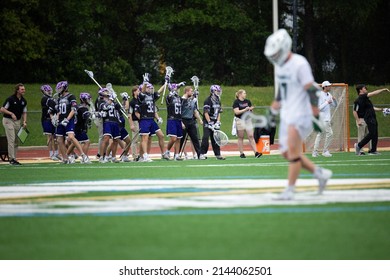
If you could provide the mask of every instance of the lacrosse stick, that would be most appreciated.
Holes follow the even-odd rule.
[[[183,154],[188,140],[189,134],[187,133],[183,143],[183,145],[180,151],[179,156],[182,157],[182,153]]]
[[[88,70],[84,70],[87,74],[97,85],[101,90],[102,88],[102,86],[95,80],[93,72]]]
[[[117,95],[113,88],[111,83],[107,83],[106,86],[106,87],[110,93],[114,95],[115,97],[116,103],[117,101],[120,106],[121,106],[121,110],[120,110],[123,115],[126,118],[124,119],[128,118],[128,115],[127,115],[125,110],[123,106],[122,107],[122,103],[118,100]]]
[[[241,118],[241,123],[245,128],[246,129],[261,128],[265,128],[270,124],[269,119],[267,116],[261,115],[257,115],[250,111],[248,111],[243,114]]]
[[[174,71],[172,67],[168,66],[166,68],[166,77],[168,76],[170,80],[172,74],[173,74]],[[169,81],[165,80],[164,88],[161,103],[162,104],[164,103],[164,99],[167,87],[168,82]]]
[[[134,144],[138,136],[139,136],[140,130],[138,130],[135,134],[132,139],[126,146],[123,150],[119,158],[120,158],[121,160],[124,155],[127,149],[133,144]]]
[[[198,99],[198,92],[199,82],[199,78],[197,76],[193,76],[191,79],[191,80],[193,83],[194,89],[196,94],[193,96],[196,98],[196,102],[197,108],[199,108]]]
[[[217,145],[221,147],[227,145],[229,140],[227,135],[223,131],[214,129],[214,126],[209,127],[213,132],[213,137]]]

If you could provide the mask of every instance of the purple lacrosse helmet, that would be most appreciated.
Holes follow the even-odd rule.
[[[90,94],[86,92],[82,92],[81,94],[80,92],[80,101],[89,104],[90,100],[91,100],[91,96]]]
[[[177,91],[178,87],[179,86],[175,83],[171,83],[173,84],[168,84],[168,89],[171,91]]]
[[[210,88],[210,93],[214,93],[218,95],[219,97],[222,93],[222,90],[220,86],[218,85],[212,85]]]
[[[109,90],[106,88],[100,88],[98,92],[99,96],[104,97],[109,96]]]
[[[68,88],[68,82],[66,81],[60,81],[56,86],[56,91],[57,93],[61,93],[67,90]]]
[[[50,85],[42,85],[40,89],[42,93],[46,95],[51,97],[52,95],[53,90],[52,89]]]

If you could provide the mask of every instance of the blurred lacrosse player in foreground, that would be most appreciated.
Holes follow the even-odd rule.
[[[264,53],[267,58],[275,67],[275,74],[279,89],[270,109],[272,115],[275,115],[280,109],[279,144],[280,150],[283,156],[289,161],[288,174],[288,183],[286,189],[277,199],[282,200],[288,200],[293,199],[296,181],[302,168],[306,169],[318,179],[319,183],[319,191],[320,195],[326,186],[328,180],[332,175],[332,171],[317,166],[303,154],[302,149],[304,139],[309,135],[313,128],[317,131],[322,131],[322,125],[319,119],[318,96],[316,91],[319,91],[314,80],[311,68],[307,60],[302,56],[291,52],[292,40],[285,29],[280,29],[268,37],[265,46]]]

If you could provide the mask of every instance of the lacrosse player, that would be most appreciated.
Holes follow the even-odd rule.
[[[225,157],[221,157],[220,146],[216,142],[213,137],[214,129],[219,130],[221,125],[220,118],[220,113],[222,112],[221,103],[220,98],[221,100],[222,90],[219,85],[212,85],[210,88],[210,95],[204,102],[203,111],[204,109],[203,120],[204,125],[203,128],[203,136],[201,144],[201,154],[198,159],[204,160],[208,158],[206,156],[209,146],[209,138],[210,138],[213,150],[217,160],[225,160]]]
[[[238,141],[238,147],[240,154],[240,158],[246,158],[243,149],[244,136],[244,132],[246,132],[249,142],[254,153],[256,158],[260,158],[263,154],[258,152],[256,147],[256,143],[254,139],[254,128],[250,122],[245,123],[241,118],[243,114],[249,111],[253,111],[254,107],[250,100],[246,99],[246,90],[241,89],[234,94],[236,98],[233,103],[233,109],[235,117]]]
[[[143,154],[143,161],[149,162],[152,161],[149,157],[148,153],[149,138],[152,136],[157,135],[162,158],[164,158],[164,135],[158,125],[154,119],[156,115],[157,108],[155,102],[159,99],[160,95],[164,88],[164,85],[156,92],[154,92],[154,87],[149,81],[147,75],[144,75],[144,82],[142,85],[142,89],[139,95],[139,101],[135,108],[135,112],[140,121],[139,122],[141,139],[141,143]],[[162,123],[162,118],[158,116],[158,123]]]
[[[121,138],[120,131],[120,115],[121,105],[115,102],[116,97],[114,93],[109,93],[108,88],[103,88],[99,90],[100,95],[103,95],[104,103],[100,104],[99,110],[100,116],[103,121],[103,138],[101,150],[103,153],[99,160],[100,163],[108,163],[108,155],[106,157],[107,149],[112,139],[111,148],[111,162],[115,163],[119,162],[116,158],[116,153],[119,139]]]
[[[302,153],[303,142],[313,129],[320,131],[321,123],[319,119],[318,99],[317,94],[318,89],[313,77],[310,65],[306,59],[302,56],[291,52],[292,40],[290,36],[285,29],[280,29],[267,38],[265,46],[264,53],[267,58],[275,67],[275,76],[279,89],[274,101],[272,102],[270,112],[275,115],[280,109],[279,144],[280,150],[283,156],[289,161],[288,174],[288,183],[286,188],[282,194],[277,198],[281,200],[289,200],[293,198],[296,181],[302,168],[306,169],[318,179],[319,183],[319,194],[323,191],[326,186],[328,180],[332,175],[332,171],[317,166]]]
[[[202,126],[203,122],[200,116],[197,105],[197,100],[194,94],[193,88],[190,85],[184,88],[184,93],[182,97],[182,122],[184,126],[183,134],[183,138],[181,139],[180,146],[180,151],[184,144],[184,140],[187,134],[190,137],[192,145],[195,151],[194,158],[196,152],[196,158],[199,159],[201,153],[198,133],[198,129],[196,121],[197,119]]]
[[[319,101],[318,105],[323,122],[325,127],[324,131],[317,133],[312,154],[312,157],[316,157],[319,155],[318,152],[319,145],[322,137],[325,136],[325,139],[323,149],[322,156],[327,157],[331,157],[332,155],[328,149],[333,137],[333,132],[331,124],[331,107],[337,108],[337,102],[335,98],[331,95],[330,91],[331,87],[331,83],[328,81],[324,81],[321,86],[322,90],[319,95]]]
[[[178,93],[179,88],[185,85],[185,81],[178,84],[172,83],[168,83],[169,93],[166,98],[167,110],[167,121],[166,134],[170,139],[167,145],[167,148],[163,155],[163,159],[170,159],[170,150],[174,145],[174,160],[184,160],[179,156],[180,150],[180,141],[183,136],[182,119],[181,113],[182,109],[182,100]]]
[[[42,112],[41,117],[41,121],[43,132],[47,139],[47,144],[49,152],[49,155],[52,160],[56,161],[60,160],[58,153],[58,145],[56,140],[55,133],[56,128],[54,126],[51,121],[49,109],[52,107],[55,108],[55,101],[52,95],[53,91],[50,85],[42,85],[40,89],[42,93],[41,104],[41,108]]]
[[[101,117],[99,117],[99,114],[95,114],[94,118],[94,122],[97,128],[99,140],[98,143],[98,152],[96,156],[97,159],[99,160],[104,151],[101,150],[103,139],[103,121]],[[106,91],[99,89],[98,93],[98,97],[96,99],[94,103],[94,108],[99,109],[102,103],[105,103],[104,98],[104,96],[108,94],[108,91]]]
[[[74,145],[79,152],[82,158],[82,161],[88,161],[88,158],[86,154],[84,154],[82,147],[79,142],[75,137],[75,114],[77,110],[77,106],[76,97],[68,91],[68,81],[60,81],[56,86],[56,91],[58,94],[58,103],[56,106],[56,116],[51,119],[55,121],[56,131],[56,135],[58,142],[60,151],[63,159],[63,163],[70,164],[74,163],[74,157],[67,154],[67,149],[65,141],[65,137],[67,137],[67,140]]]
[[[89,152],[90,142],[89,138],[87,134],[88,129],[91,128],[91,114],[89,108],[91,101],[91,95],[85,91],[80,94],[80,104],[77,109],[75,121],[75,138],[78,140],[82,147],[83,153],[87,156],[80,159],[80,163],[85,164],[90,164],[91,162],[88,157],[88,150]],[[68,147],[67,154],[72,154],[75,146],[72,142],[71,145]]]
[[[358,97],[355,101],[353,114],[355,118],[357,125],[360,126],[361,122],[357,112],[358,111],[362,110],[363,117],[368,129],[368,134],[359,142],[354,144],[355,150],[356,155],[361,155],[361,151],[364,146],[371,140],[371,148],[368,153],[371,155],[381,155],[377,151],[378,135],[378,124],[376,119],[376,115],[375,111],[382,111],[381,108],[374,107],[369,98],[373,96],[381,93],[385,91],[390,92],[390,90],[386,88],[380,89],[369,93],[366,85],[362,84],[358,84],[356,87]]]

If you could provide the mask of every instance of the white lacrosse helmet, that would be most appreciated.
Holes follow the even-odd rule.
[[[280,29],[275,32],[267,38],[264,50],[264,54],[270,62],[279,66],[283,65],[291,51],[292,44],[292,40],[288,32],[284,29]]]

